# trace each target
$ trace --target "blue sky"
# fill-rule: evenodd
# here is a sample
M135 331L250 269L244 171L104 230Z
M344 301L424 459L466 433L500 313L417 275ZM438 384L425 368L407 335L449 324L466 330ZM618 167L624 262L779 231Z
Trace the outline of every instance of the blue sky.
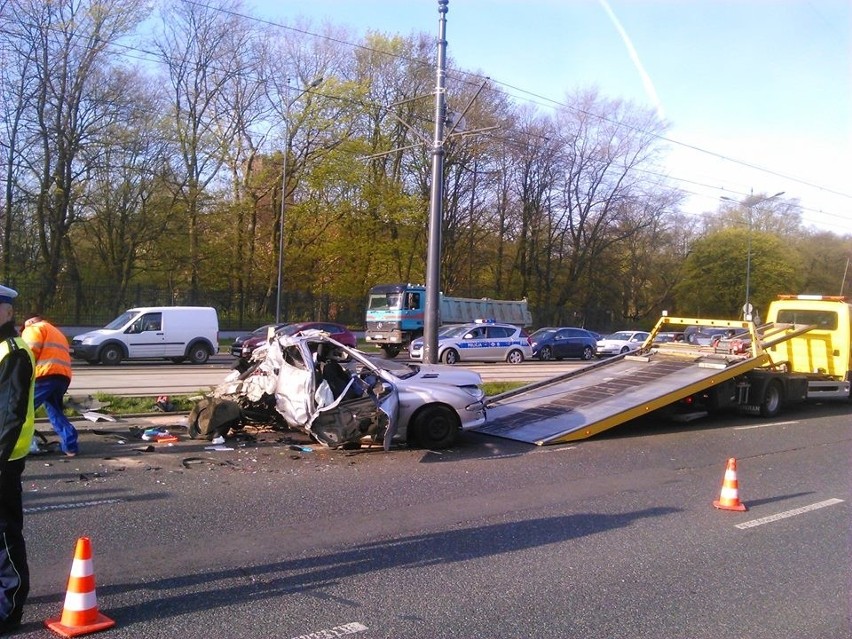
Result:
M806 225L845 234L852 232L852 1L838 0L449 0L447 16L447 54L466 70L482 72L522 101L532 101L547 110L577 88L597 86L605 97L626 99L658 110L672 126L667 137L672 141L666 166L676 185L691 194L685 208L690 213L717 210L721 196L740 200L751 192L769 194L784 191L785 197L799 199ZM407 35L417 31L438 37L438 0L246 0L258 16L288 25L305 18L318 27L324 22L349 27L357 37L369 30Z

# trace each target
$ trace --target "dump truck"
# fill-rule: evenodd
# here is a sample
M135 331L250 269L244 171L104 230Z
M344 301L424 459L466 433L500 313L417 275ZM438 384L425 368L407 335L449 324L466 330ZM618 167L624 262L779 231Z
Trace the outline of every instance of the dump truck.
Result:
M770 303L765 324L757 325L750 321L671 317L664 313L639 350L487 398L488 422L476 430L487 434L540 445L579 441L654 411L680 403L692 410L712 412L727 409L770 418L778 415L784 407L809 400L834 399L849 401L852 364L852 306L844 297L813 295L782 295ZM709 344L654 341L661 332L682 331L695 326L714 335Z
M386 284L374 286L370 289L366 307L366 324L365 341L380 347L388 358L394 358L415 339L424 335L426 291L425 285L408 284ZM461 324L483 319L525 327L533 323L527 300L498 300L487 298L480 299L445 296L440 292L438 324Z

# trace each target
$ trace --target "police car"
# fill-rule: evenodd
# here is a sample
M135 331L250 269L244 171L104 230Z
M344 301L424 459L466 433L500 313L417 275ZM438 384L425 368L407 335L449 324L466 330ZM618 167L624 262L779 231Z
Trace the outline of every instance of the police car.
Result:
M463 361L505 361L511 364L517 364L533 356L529 334L522 328L509 324L498 323L488 320L478 320L474 323L442 327L438 334L438 358L441 362L451 365ZM410 359L423 360L423 337L413 340L409 349Z

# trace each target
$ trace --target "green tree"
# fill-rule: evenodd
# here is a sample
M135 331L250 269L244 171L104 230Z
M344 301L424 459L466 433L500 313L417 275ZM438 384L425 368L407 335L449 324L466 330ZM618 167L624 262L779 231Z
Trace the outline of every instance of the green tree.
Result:
M752 232L750 241L748 229L732 228L708 234L695 242L684 266L683 278L675 288L677 315L728 318L740 318L745 303L747 271L748 264L749 300L762 316L769 302L779 294L800 288L801 272L799 255L776 235L763 232ZM751 247L749 261L749 243Z

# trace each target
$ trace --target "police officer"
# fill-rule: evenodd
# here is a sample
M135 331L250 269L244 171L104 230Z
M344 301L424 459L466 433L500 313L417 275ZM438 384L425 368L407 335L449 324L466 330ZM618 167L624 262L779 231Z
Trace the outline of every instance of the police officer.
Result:
M29 575L25 542L23 536L22 475L34 432L34 416L33 399L35 372L35 361L31 351L15 329L13 302L18 293L13 289L0 285L0 408L0 509L0 634L20 625L24 604L29 592Z

